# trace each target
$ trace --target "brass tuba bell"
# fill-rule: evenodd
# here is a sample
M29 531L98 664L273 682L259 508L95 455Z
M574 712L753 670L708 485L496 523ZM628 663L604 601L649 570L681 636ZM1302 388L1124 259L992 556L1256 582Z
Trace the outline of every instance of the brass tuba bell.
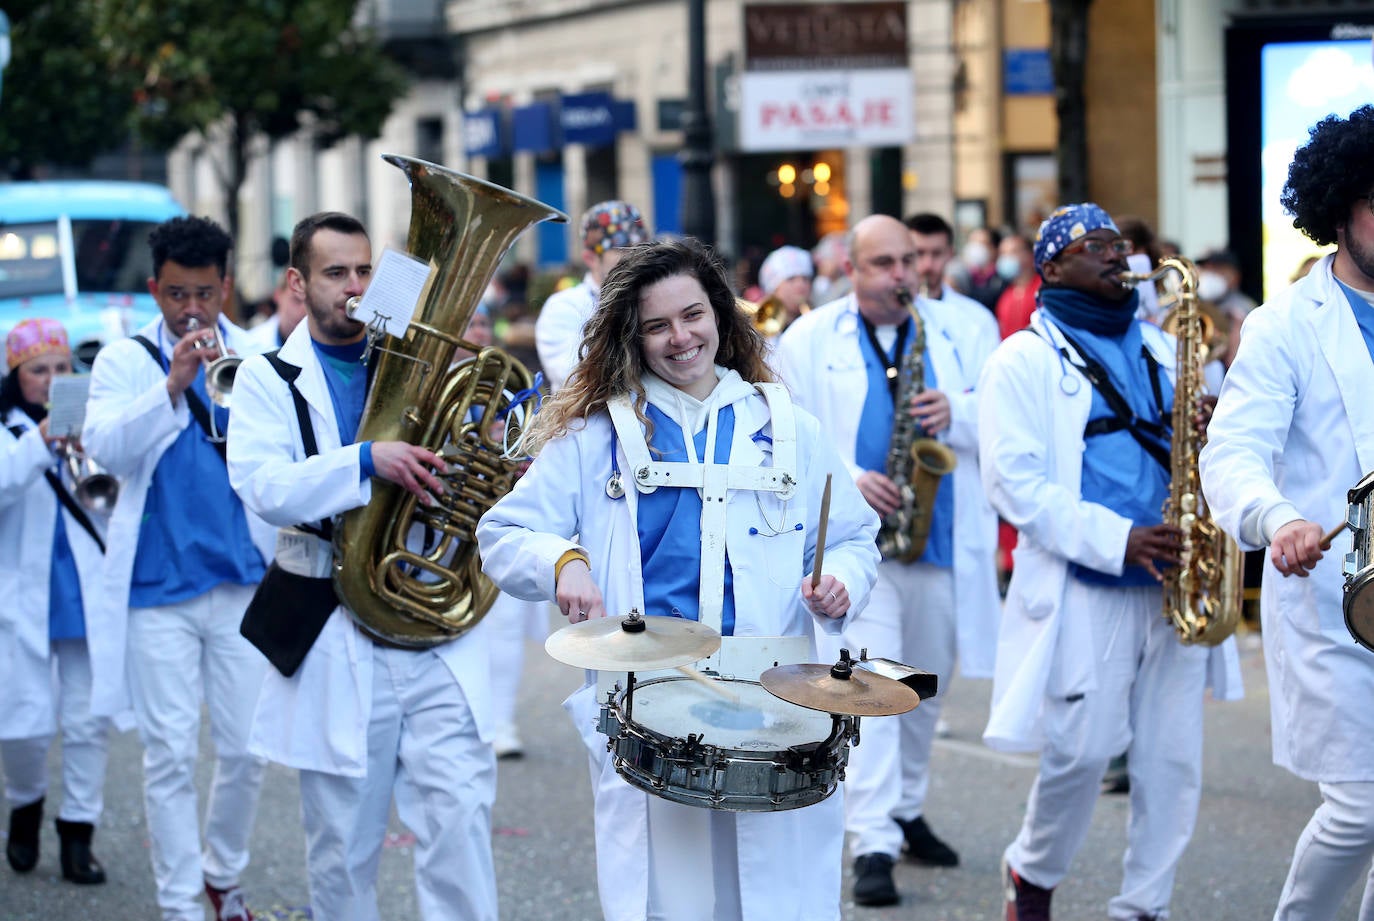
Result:
M398 440L422 446L444 457L452 472L441 477L447 491L428 507L396 484L373 479L371 502L341 516L334 534L334 585L341 602L365 631L398 645L423 649L451 640L480 622L499 592L481 571L474 533L479 517L513 486L517 461L503 456L519 414L505 415L513 393L531 388L529 371L499 348L480 348L464 339L466 327L503 255L525 229L545 220L567 222L563 212L498 186L418 159L389 155L383 158L404 171L410 182L413 203L406 250L434 267L407 331L372 352L373 380L357 434L357 442ZM473 352L475 356L449 368L457 346Z

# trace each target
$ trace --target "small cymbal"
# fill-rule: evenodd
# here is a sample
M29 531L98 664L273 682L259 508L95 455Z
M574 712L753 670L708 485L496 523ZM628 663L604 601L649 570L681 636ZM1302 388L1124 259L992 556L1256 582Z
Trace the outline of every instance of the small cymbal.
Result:
M562 663L582 668L613 671L636 671L676 667L697 661L714 653L721 645L721 635L709 626L681 618L664 616L643 616L633 610L629 615L614 616L567 625L549 636L545 644L548 654Z
M850 670L847 677L837 677L838 666L819 664L794 664L772 667L761 675L760 682L766 690L783 700L806 708L839 715L860 716L884 716L905 713L915 708L921 702L917 692L899 681L860 669Z

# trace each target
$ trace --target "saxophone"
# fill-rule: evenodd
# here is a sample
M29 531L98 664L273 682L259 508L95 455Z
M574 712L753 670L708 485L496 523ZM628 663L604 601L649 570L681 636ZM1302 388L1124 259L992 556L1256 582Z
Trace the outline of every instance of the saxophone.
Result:
M1216 646L1233 633L1241 616L1243 561L1239 545L1213 522L1201 492L1198 458L1206 439L1195 431L1193 419L1198 399L1205 391L1203 373L1210 349L1206 320L1196 296L1197 272L1191 261L1179 257L1164 259L1151 274L1122 273L1121 284L1129 286L1175 274L1179 279L1172 316L1177 340L1177 373L1172 413L1171 478L1169 493L1163 506L1163 522L1181 529L1180 565L1164 570L1163 615L1172 623L1182 643Z
M479 623L499 591L481 571L474 534L478 519L513 486L517 461L504 456L505 428L517 424L506 412L513 392L531 388L530 373L507 353L466 342L462 336L499 261L523 230L544 220L567 221L562 212L498 186L419 160L391 155L384 158L407 173L413 201L406 251L435 267L407 330L373 350L373 376L356 441L402 440L442 455L451 472L442 476L446 492L427 507L398 485L374 478L370 503L342 515L335 527L333 580L339 599L362 629L386 642L423 649L452 639ZM476 355L449 367L458 346Z
M886 461L886 473L898 486L901 492L901 505L882 520L877 542L883 558L913 563L923 554L930 532L935 498L941 479L955 469L958 460L952 449L933 438L926 437L918 421L908 411L913 399L924 391L924 358L926 339L923 321L908 289L899 288L895 294L910 312L913 322L913 335L902 357L894 408L893 428Z

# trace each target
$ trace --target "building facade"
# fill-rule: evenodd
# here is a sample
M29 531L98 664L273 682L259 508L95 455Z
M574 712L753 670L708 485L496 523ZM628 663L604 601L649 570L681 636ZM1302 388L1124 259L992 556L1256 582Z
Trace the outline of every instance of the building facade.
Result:
M1057 202L1055 97L1050 54L1050 0L841 0L824 4L705 0L705 61L714 139L713 184L719 249L728 255L756 258L783 242L805 245L870 213L941 212L962 232L981 224L1031 230ZM541 225L520 239L512 258L545 269L576 262L575 220L588 205L613 196L634 202L659 232L681 231L683 111L687 104L688 0L366 0L363 12L417 75L378 139L317 150L308 132L261 149L243 193L239 270L244 293L262 292L272 285L271 241L312 210L335 207L364 217L378 245L403 246L409 208L404 178L379 156L391 152L435 160L548 202L574 217L571 225ZM1228 36L1251 21L1301 22L1370 16L1368 0L1115 0L1090 4L1085 88L1090 195L1115 214L1137 214L1190 253L1235 243L1237 190L1230 185L1233 112L1256 92L1244 79L1227 76ZM187 140L169 160L170 184L197 213L220 214L211 143Z

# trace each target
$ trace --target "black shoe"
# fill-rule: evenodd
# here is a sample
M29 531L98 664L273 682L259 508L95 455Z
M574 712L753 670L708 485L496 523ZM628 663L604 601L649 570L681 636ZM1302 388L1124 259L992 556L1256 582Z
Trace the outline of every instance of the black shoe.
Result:
M1123 754L1111 760L1105 773L1101 785L1101 793L1106 794L1125 794L1130 792L1130 782L1127 761L1127 756Z
M1040 887L1023 879L1019 874L1008 865L1004 859L1001 866L1005 909L1005 921L1051 921L1050 906L1053 890Z
M885 906L897 904L899 897L892 875L894 860L890 855L879 853L872 853L856 857L854 869L855 880L854 887L854 898L857 905L870 906Z
M958 854L944 842L935 836L921 815L909 821L896 820L903 832L905 839L905 852L908 858L925 865L943 867L953 867L959 864Z
M11 809L6 854L8 862L16 872L25 873L33 870L39 860L39 837L41 826L44 798L40 798L37 802Z
M86 885L103 884L106 880L106 875L100 863L93 855L90 847L94 829L93 823L70 822L57 818L55 823L61 842L61 868L63 878L74 883Z

